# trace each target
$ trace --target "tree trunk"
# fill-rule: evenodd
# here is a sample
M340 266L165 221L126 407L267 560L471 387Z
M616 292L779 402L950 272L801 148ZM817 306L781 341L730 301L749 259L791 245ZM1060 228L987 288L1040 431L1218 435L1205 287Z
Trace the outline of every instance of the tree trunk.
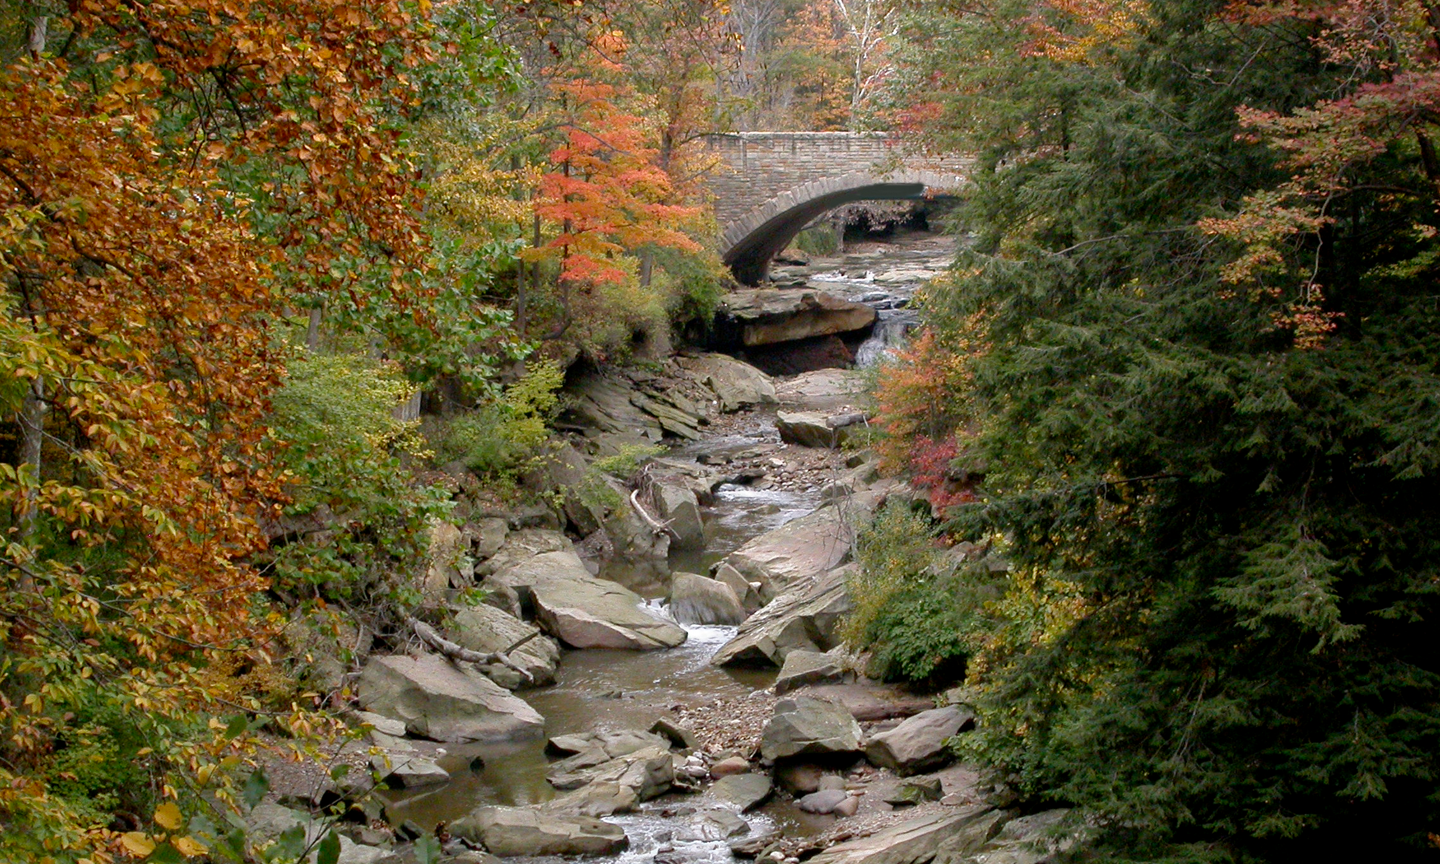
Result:
M44 52L48 37L48 16L38 15L30 20L27 29L27 49L33 60L39 60Z
M309 311L309 319L306 337L306 348L312 352L318 350L320 325L323 317L323 306L316 306Z
M44 417L46 409L43 378L36 377L24 395L20 417L20 424L22 431L21 464L28 467L34 486L25 493L25 507L20 526L22 543L27 543L32 539L38 527L38 489L41 478Z

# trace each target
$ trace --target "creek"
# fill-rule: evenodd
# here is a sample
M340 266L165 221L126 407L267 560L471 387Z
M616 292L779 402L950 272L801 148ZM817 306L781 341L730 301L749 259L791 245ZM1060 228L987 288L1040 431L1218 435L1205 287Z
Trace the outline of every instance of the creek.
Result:
M564 652L554 686L519 693L546 719L545 737L592 731L644 729L677 706L702 710L718 700L744 698L773 684L777 670L716 668L708 661L735 633L736 627L686 626L686 643L666 651L638 652L594 649ZM452 775L447 785L410 792L387 793L389 817L396 823L409 818L424 829L460 818L481 804L524 805L546 802L558 794L544 778L550 763L541 740L515 745L447 745L435 760ZM895 244L868 242L844 256L814 260L802 273L793 266L783 268L786 277L805 277L814 287L876 306L882 318L860 351L868 363L896 344L914 321L906 307L918 284L944 267L953 254L953 241L917 233ZM706 540L703 550L671 553L671 570L701 573L747 541L812 511L820 504L819 489L786 490L724 485L703 512ZM642 804L637 812L607 818L624 827L631 845L622 855L598 861L652 862L661 850L664 862L712 862L732 860L725 842L695 837L694 813L719 804L701 795L667 795ZM757 412L755 424L744 432L706 438L671 450L670 458L693 459L780 443L771 416ZM833 818L802 814L785 796L777 796L760 810L745 815L753 833L777 830L793 836L815 834L833 824ZM669 617L661 599L649 600L653 612Z

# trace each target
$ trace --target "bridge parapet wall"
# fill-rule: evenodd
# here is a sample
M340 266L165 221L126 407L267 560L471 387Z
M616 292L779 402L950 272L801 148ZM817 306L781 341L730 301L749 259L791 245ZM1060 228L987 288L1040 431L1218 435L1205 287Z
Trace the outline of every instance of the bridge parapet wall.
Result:
M931 157L910 151L898 136L881 133L825 132L752 132L706 136L707 151L719 161L707 184L716 197L716 215L723 231L774 198L813 181L860 173L881 176L904 169L921 169L962 178L968 176L973 161L967 157Z

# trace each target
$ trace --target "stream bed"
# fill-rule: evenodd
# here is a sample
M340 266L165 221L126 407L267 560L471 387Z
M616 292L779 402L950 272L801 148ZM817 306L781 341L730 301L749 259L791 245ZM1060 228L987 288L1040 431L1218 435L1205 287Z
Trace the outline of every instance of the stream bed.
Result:
M583 732L649 728L658 718L678 710L701 711L721 700L745 699L768 690L776 677L776 669L722 669L709 664L710 657L735 635L736 627L686 625L687 642L671 650L642 652L595 649L564 652L554 685L518 693L545 718L545 739L510 745L447 745L434 751L435 761L452 775L448 785L386 794L389 817L396 823L410 819L425 831L454 820L485 804L516 806L543 803L559 795L545 779L552 759L543 752L546 738ZM917 287L946 264L954 252L952 240L917 234L901 245L869 243L850 255L814 261L804 275L814 287L876 306L882 317L862 349L864 362L872 362L901 339L914 320L905 308ZM706 540L704 549L673 552L668 563L673 571L703 572L748 540L813 511L820 503L819 489L788 490L727 484L716 489L714 501L703 509ZM722 806L704 794L670 794L642 804L638 812L606 818L625 828L631 847L620 855L596 861L651 862L673 863L730 861L732 856L724 840L704 838L697 829L696 813ZM750 448L780 445L778 435L768 417L742 433L712 437L672 449L668 457L695 461ZM787 797L779 796L745 818L754 834L778 830L790 836L815 834L833 824L833 818L802 814ZM660 599L649 600L654 614L669 617Z

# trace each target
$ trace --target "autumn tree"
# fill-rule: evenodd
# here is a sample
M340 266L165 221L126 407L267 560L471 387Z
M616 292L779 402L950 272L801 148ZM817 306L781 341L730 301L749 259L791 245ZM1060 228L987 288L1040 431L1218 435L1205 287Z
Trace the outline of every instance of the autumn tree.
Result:
M233 756L226 736L208 739L202 718L258 708L257 689L274 652L262 596L267 584L246 558L266 543L261 527L285 497L266 421L269 397L284 373L277 326L295 306L363 308L368 300L408 307L422 257L413 173L400 143L403 122L419 105L421 75L436 54L423 8L400 2L346 3L291 2L6 5L6 65L0 75L0 277L6 289L0 333L6 444L0 454L0 495L5 501L0 610L0 721L6 732L0 771L0 854L30 860L72 860L94 855L112 842L110 810L135 813L143 830L153 810L181 854L197 854L172 803L185 777L222 782L214 763ZM110 774L80 765L124 765ZM131 853L153 841L130 837Z

